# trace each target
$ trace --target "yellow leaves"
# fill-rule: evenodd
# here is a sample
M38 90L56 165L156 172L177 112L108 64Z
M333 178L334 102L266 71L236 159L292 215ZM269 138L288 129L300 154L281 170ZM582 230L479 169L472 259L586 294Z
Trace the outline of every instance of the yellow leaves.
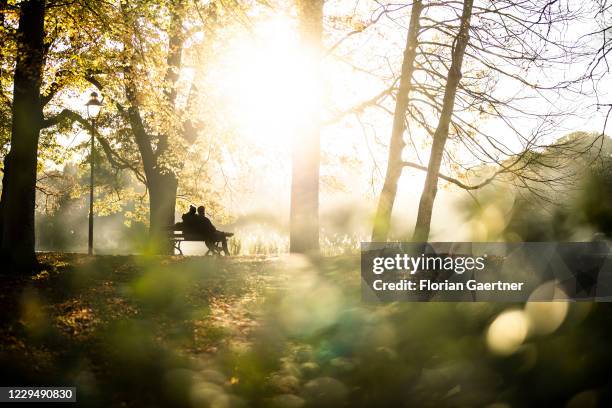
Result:
M94 214L97 216L108 216L120 212L122 209L122 203L116 200L115 201L107 200L102 201L98 200L94 202Z
M91 334L98 323L100 323L100 319L96 318L92 308L78 307L78 301L77 303L77 308L72 309L70 305L63 315L58 316L56 319L57 324L66 332L75 336Z
M101 323L101 319L97 315L93 308L90 306L80 296L65 301L54 306L55 322L62 332L75 336L88 336L94 333L96 327ZM88 293L88 298L95 297L95 293Z
M47 280L49 277L49 273L46 271L41 271L41 272L33 276L32 277L31 279L36 281L37 280Z
M59 260L58 261L57 259L53 261L52 264L55 268L64 268L69 266L69 263L65 261Z
M353 27L355 31L361 31L365 30L368 26L366 23L360 20L358 20L353 22Z

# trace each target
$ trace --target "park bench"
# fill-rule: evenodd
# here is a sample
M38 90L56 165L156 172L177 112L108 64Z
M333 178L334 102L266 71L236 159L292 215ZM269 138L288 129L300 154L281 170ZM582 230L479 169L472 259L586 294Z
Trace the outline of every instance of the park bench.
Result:
M223 249L220 241L215 237L206 237L200 234L186 233L183 230L183 226L182 222L178 222L173 225L168 227L168 237L172 242L175 249L182 255L181 243L186 241L199 242L204 242L207 248L207 251L205 255L212 255L221 256ZM229 233L225 233L227 238L234 234Z

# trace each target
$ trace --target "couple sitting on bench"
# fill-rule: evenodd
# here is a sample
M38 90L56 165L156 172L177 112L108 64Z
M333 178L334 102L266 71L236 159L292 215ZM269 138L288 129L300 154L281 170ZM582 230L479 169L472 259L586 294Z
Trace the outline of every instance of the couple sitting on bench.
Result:
M234 234L216 230L210 219L205 216L205 207L201 206L197 208L197 214L195 206L191 205L188 213L182 215L182 229L185 237L191 240L200 240L204 241L209 250L215 253L220 253L218 246L217 248L217 243L221 243L225 255L229 255L229 252L227 242L227 237L233 236Z

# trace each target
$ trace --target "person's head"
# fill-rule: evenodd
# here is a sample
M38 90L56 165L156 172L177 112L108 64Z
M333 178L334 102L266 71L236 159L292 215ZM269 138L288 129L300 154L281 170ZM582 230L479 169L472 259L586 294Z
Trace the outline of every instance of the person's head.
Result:
M201 215L205 215L205 207L203 206L199 206L197 209L198 214Z
M190 205L189 209L189 213L191 214L195 214L196 212L196 207L192 205Z

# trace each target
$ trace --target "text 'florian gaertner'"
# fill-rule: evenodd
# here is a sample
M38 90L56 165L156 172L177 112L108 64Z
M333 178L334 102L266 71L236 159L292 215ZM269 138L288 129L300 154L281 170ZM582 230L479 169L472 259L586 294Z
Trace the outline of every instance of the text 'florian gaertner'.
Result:
M478 282L473 279L463 282L451 282L447 280L440 282L433 282L427 279L421 279L418 283L413 281L405 280L401 280L397 282L384 282L381 280L375 280L372 285L372 288L377 291L414 291L418 290L423 291L461 291L465 290L472 291L522 291L524 282L504 282L500 281L494 282Z

